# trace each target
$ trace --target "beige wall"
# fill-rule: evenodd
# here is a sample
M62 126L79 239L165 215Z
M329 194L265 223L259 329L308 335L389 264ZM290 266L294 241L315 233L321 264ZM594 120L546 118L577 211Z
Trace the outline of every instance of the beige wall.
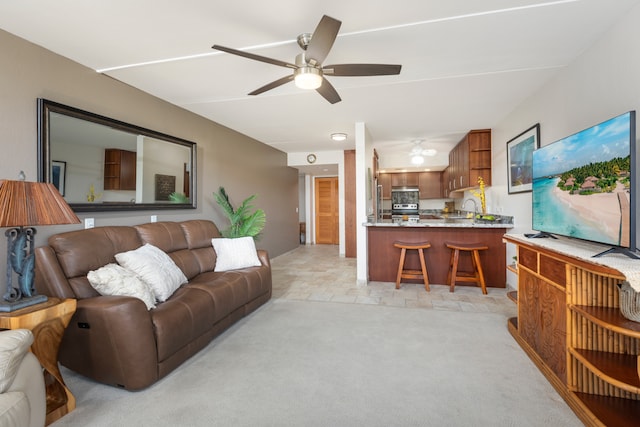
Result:
M0 55L2 59L0 70L0 145L3 154L0 158L0 179L17 179L20 169L25 172L28 180L37 180L37 143L36 98L44 98L188 140L197 142L197 210L147 211L79 214L79 218L93 217L96 226L111 225L130 225L148 222L153 214L158 215L158 221L204 218L213 219L222 229L228 225L211 194L223 185L236 205L251 194L258 194L254 205L264 209L267 216L267 226L258 246L267 249L272 257L288 251L298 246L298 174L296 169L288 167L286 154L241 134L133 88L0 30ZM37 227L36 245L45 244L48 236L58 232L79 229L83 226L79 225ZM6 259L6 246L3 242L0 246L0 259ZM0 275L4 278L6 265L0 261Z

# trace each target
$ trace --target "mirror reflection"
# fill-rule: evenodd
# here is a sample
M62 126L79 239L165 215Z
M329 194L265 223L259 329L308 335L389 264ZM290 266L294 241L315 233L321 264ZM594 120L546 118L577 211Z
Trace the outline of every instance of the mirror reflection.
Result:
M194 170L196 151L196 143L177 138L46 100L39 99L39 180L53 183L75 211L195 208Z

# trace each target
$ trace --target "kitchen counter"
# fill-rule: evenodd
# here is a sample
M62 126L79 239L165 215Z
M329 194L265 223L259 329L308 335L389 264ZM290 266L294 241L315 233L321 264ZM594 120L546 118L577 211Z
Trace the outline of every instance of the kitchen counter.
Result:
M397 223L392 222L392 220L383 220L376 222L368 222L363 224L364 226L369 227L436 227L461 228L492 228L509 229L513 228L513 224L496 221L488 221L478 222L473 219L457 218L453 219L445 218L439 219L421 219L417 222L404 221Z
M480 222L464 218L443 218L439 219L424 219L416 223L405 223L395 224L388 220L366 223L368 240L368 281L395 282L401 250L393 246L394 241L414 242L428 241L432 246L424 251L430 284L446 284L450 260L450 250L445 246L445 242L462 243L479 243L489 246L488 250L480 251L480 257L488 287L504 288L506 284L506 248L503 237L507 230L513 228L513 223ZM405 268L419 270L420 266L416 251L407 251ZM460 269L464 271L472 271L470 257L462 256L459 263ZM408 283L420 283L420 280L402 280Z

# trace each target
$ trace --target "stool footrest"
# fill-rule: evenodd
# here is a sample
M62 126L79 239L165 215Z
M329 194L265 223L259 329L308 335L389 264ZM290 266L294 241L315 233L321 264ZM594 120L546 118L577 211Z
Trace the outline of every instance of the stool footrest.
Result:
M422 278L422 271L418 270L403 270L401 276L403 278ZM419 276L417 277L412 277L414 276Z

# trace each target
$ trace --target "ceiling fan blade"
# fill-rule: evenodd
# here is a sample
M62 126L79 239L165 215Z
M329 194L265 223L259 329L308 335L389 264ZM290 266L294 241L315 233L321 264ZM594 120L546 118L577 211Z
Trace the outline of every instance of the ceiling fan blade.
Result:
M342 101L336 90L326 78L323 78L322 85L318 88L316 90L319 94L323 96L326 100L332 104Z
M212 48L218 50L228 53L259 61L275 65L295 69L299 68L296 65L275 59L239 50L218 45L213 45Z
M317 65L322 63L328 54L338 34L342 22L325 15L324 15L313 33L310 41L307 47L305 55L306 60L313 65Z
M253 91L248 94L249 95L258 95L262 93L280 86L289 82L293 80L295 76L291 75L288 75L290 76L287 76L272 82Z
M337 64L335 65L329 65L322 68L324 74L336 76L366 76L389 75L396 75L400 73L402 65L380 64Z

